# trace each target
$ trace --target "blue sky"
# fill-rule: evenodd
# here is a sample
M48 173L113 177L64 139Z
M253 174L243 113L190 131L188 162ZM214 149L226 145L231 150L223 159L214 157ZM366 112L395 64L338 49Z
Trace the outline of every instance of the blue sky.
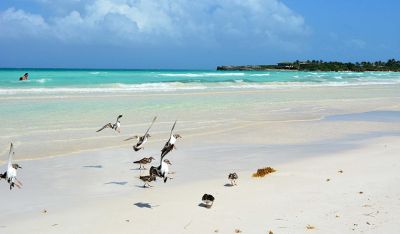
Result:
M199 1L179 0L0 0L0 67L45 67L96 68L213 69L218 65L269 64L284 61L313 59L351 61L399 59L400 49L400 1L342 0L331 1L313 0L206 0Z

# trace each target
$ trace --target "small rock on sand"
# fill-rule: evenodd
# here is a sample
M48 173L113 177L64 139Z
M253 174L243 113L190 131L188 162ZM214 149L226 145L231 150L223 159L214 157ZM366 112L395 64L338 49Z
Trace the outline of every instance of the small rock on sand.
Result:
M315 229L315 227L311 225L310 226L309 224L305 227L309 230Z

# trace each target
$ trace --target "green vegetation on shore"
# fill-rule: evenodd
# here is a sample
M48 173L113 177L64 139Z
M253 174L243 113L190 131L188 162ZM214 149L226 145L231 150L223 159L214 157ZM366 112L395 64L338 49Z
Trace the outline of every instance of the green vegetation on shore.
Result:
M357 72L370 71L391 71L400 72L400 60L390 59L386 62L381 61L371 62L358 62L354 63L332 62L327 62L320 60L313 60L288 62L282 62L275 65L256 65L234 66L218 66L216 70L246 70L250 71L255 70L255 71L270 70L286 70L309 71L353 71Z

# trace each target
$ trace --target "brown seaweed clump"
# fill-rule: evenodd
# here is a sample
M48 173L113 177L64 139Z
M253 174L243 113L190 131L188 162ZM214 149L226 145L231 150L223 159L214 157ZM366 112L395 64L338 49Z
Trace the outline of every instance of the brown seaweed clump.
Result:
M274 168L270 167L266 167L264 168L258 169L256 173L253 173L253 177L263 177L268 174L275 172L277 171Z

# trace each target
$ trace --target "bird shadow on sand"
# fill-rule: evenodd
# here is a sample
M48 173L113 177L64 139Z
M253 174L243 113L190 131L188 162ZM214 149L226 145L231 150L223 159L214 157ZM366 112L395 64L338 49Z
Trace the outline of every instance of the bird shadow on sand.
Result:
M156 205L154 206L149 203L142 202L138 202L134 204L136 206L140 208L145 208L152 209L153 207L157 207L160 205Z
M107 185L110 184L121 185L125 185L129 182L123 181L110 181L112 182L103 183Z
M223 186L228 187L233 187L233 185L229 183L227 183Z
M100 169L104 167L101 165L87 165L82 167L87 168L95 168Z
M139 171L148 170L147 168L143 169L144 168L133 168L129 170L135 171Z
M147 187L149 186L144 187L143 185L135 185L135 187L145 189L151 189L153 187L155 186Z

